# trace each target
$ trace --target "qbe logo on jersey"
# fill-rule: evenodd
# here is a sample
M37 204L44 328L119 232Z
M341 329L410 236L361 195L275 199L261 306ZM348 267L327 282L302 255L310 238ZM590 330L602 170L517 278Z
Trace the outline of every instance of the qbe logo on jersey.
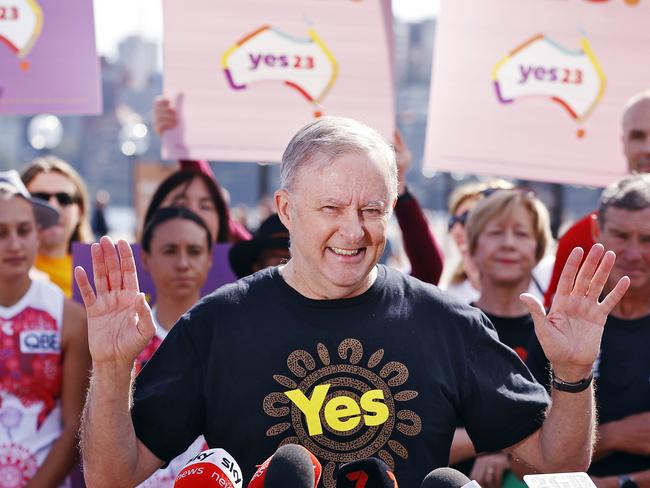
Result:
M47 331L29 330L20 332L20 352L23 354L57 354L61 352L60 337L60 333L56 331Z
M242 476L242 472L236 461L223 449L217 448L203 451L189 461L178 475L174 484L174 488L208 487L223 488L242 488L243 484Z

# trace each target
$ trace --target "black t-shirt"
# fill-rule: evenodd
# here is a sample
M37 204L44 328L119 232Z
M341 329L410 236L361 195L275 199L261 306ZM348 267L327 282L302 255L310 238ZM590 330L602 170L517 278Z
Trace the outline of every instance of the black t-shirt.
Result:
M479 310L449 301L437 288L380 265L375 283L362 295L344 300L311 300L288 286L274 267L224 287L204 299L180 320L137 378L132 415L137 436L160 460L171 460L202 433L211 447L223 447L238 460L248 481L256 467L283 443L300 443L314 453L324 465L321 487L334 488L337 464L376 455L393 467L401 487L416 487L430 470L447 464L454 427L461 418L478 451L495 451L514 444L536 431L542 424L549 397L510 348L503 347L488 320Z
M599 423L602 424L635 414L650 411L650 355L647 350L650 343L650 316L634 320L624 320L609 316L606 322L601 343L601 349L594 368L595 387ZM625 474L637 471L650 469L650 456L635 455L623 452L616 452L599 460L593 462L588 472L596 476L605 476ZM537 341L531 349L527 364L537 379L548 388L550 387L550 372L549 365Z
M526 361L531 343L531 339L535 336L534 329L534 323L531 314L515 317L508 317L500 316L484 312L496 330L500 341L515 351L522 361ZM471 458L455 464L453 467L458 470L469 476L473 467L476 458ZM462 422L457 427L463 427ZM477 306L473 303L472 306Z
M535 334L534 331L534 323L531 314L515 317L509 317L499 316L484 312L495 328L502 343L513 349L524 362L526 361L531 344L531 340Z

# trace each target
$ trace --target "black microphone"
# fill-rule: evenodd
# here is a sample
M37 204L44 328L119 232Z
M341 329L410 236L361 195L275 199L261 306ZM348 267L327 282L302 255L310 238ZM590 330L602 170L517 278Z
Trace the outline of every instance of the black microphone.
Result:
M315 488L320 480L321 466L316 457L308 450L302 446L294 444L288 444L281 447L259 467L249 483L247 488Z
M470 480L466 475L455 469L447 467L442 467L433 470L425 477L421 485L421 488L481 488L479 484L475 481Z
M398 488L397 480L388 465L378 458L371 457L354 461L343 465L338 469L336 484L336 488L354 488L361 486L368 488Z

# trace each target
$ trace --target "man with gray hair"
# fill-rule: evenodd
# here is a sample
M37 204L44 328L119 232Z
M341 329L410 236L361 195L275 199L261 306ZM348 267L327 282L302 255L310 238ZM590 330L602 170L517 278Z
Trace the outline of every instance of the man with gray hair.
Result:
M291 260L284 266L268 268L212 293L181 318L135 381L134 402L130 402L132 363L155 331L151 313L138 287L132 255L127 242L112 243L106 236L91 247L96 293L82 268L74 271L88 313L90 346L94 367L82 431L84 471L89 487L133 486L185 449L201 433L211 447L224 447L238 460L248 481L259 463L285 443L301 443L325 465L319 487L335 488L337 469L342 463L377 455L393 469L401 486L416 487L430 470L447 463L456 423L463 421L478 451L505 450L544 471L582 471L591 462L594 422L591 375L605 319L624 294L630 281L624 276L601 302L599 297L616 256L595 245L580 268L582 253L578 249L568 261L556 300L548 315L534 297L524 295L546 355L551 359L555 376L552 402L512 350L501 344L487 318L479 310L450 301L435 287L378 264L386 242L386 227L397 197L395 154L377 132L356 121L339 118L325 118L312 122L294 136L283 156L282 187L274 196L279 215L290 234Z
M625 176L607 187L601 195L597 217L593 224L594 239L617 256L604 290L611 290L622 276L630 277L630 286L626 294L610 313L605 326L600 351L593 372L597 382L596 399L599 414L598 439L590 472L598 488L650 488L650 310L650 173ZM537 349L529 357L529 366L537 378L543 381L549 377L541 350Z

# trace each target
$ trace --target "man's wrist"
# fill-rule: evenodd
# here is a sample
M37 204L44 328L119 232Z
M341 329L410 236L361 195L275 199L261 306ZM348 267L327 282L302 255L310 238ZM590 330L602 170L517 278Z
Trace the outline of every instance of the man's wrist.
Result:
M134 363L135 362L130 363L104 362L97 363L93 361L92 368L92 379L94 383L99 381L102 385L115 384L130 384Z
M554 389L565 392L572 393L579 393L588 389L591 385L593 381L593 371L589 371L587 375L577 380L573 380L573 375L571 375L571 379L567 379L560 376L553 369L551 370L552 378L551 384Z
M578 382L592 374L593 370L593 366L574 366L551 364L551 371L554 376L566 382L571 383Z

